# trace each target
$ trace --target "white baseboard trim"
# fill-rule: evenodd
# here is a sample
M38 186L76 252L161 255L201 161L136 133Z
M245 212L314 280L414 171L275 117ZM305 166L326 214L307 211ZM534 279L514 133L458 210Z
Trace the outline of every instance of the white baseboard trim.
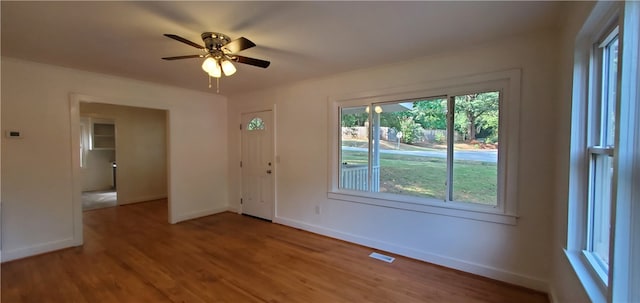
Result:
M73 238L67 238L69 239L58 240L35 245L27 247L20 248L12 250L3 250L1 258L1 262L6 262L10 261L24 258L53 251L71 247L78 246L76 242Z
M152 201L155 200L166 199L168 195L164 194L162 195L152 195L136 197L123 201L121 201L119 197L118 200L118 205L124 205L142 202Z
M202 210L200 211L192 212L184 214L178 214L173 220L172 224L178 223L180 222L198 218L216 214L224 212L229 211L229 207L221 207L219 208Z
M543 292L549 291L549 286L546 281L536 278L511 272L496 268L446 256L431 253L418 250L348 233L343 232L291 219L280 217L276 217L272 222L285 225L330 237L389 252L411 258L466 272L517 285Z

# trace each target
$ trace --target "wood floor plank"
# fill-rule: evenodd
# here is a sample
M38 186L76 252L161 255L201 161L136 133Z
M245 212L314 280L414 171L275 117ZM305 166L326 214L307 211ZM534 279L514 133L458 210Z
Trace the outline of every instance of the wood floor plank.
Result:
M173 225L167 224L167 202L162 200L152 202L88 211L84 213L85 246L69 249L1 264L1 302L29 302L195 302L408 302L549 302L545 294L462 272L390 254L397 260L390 264L369 258L372 249L248 217L230 213L223 213Z

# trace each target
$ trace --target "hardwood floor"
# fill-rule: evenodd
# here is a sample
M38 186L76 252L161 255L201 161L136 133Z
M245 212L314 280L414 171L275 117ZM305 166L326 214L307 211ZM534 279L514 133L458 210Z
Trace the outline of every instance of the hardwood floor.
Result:
M457 271L394 255L396 261L390 264L367 257L372 249L232 213L225 213L172 225L166 224L167 212L166 200L89 211L84 213L85 246L78 247L6 263L1 266L1 298L3 303L44 302L254 302L549 302L545 294Z

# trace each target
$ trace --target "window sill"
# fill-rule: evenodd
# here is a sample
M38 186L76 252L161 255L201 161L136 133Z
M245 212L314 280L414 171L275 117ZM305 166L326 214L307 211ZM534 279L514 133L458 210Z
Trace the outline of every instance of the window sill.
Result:
M584 257L581 251L574 251L564 250L566 256L573 269L586 292L592 302L606 302L606 293L602 287L598 277L597 277Z
M456 204L449 206L432 204L419 202L403 201L392 199L365 196L365 195L340 192L328 192L328 199L345 201L378 206L397 209L420 212L449 216L488 222L512 225L517 225L517 215L500 213L497 207L494 212L482 206L478 207L471 206L463 207Z

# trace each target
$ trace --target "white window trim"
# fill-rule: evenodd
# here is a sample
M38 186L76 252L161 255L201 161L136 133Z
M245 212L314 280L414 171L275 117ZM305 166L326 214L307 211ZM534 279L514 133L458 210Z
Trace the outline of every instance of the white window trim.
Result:
M517 223L518 161L521 85L521 69L513 69L504 71L461 77L402 87L398 87L352 94L329 98L329 125L328 198L332 199L399 209L443 215L497 223L513 225ZM340 107L356 106L389 101L408 100L433 96L469 94L482 91L501 91L500 118L500 136L503 143L499 145L498 170L502 172L498 181L498 206L494 207L471 203L447 202L422 198L378 193L351 191L339 188L340 126Z
M600 43L601 38L611 27L617 18L620 10L612 3L599 2L596 6L576 40L574 55L574 63L572 109L572 124L571 139L569 195L567 248L564 252L591 300L595 302L606 302L608 288L606 283L607 275L599 272L592 262L594 258L589 258L589 253L585 251L587 247L588 223L589 168L591 155L588 151L590 140L589 136L590 122L597 117L590 110L593 99L600 96L599 85L600 78L597 61L594 57L594 46Z
M635 302L640 300L640 289L635 286L640 285L640 193L637 188L640 178L640 156L637 152L640 148L640 59L638 53L640 46L640 2L633 1L619 2L602 1L597 3L577 37L574 58L572 124L570 158L570 168L567 243L565 253L576 274L592 302ZM590 49L614 22L619 25L619 50L621 58L618 84L620 88L616 113L619 122L615 142L615 148L610 151L604 148L599 152L614 154L614 175L612 185L613 196L609 274L605 283L583 250L586 246L587 214L587 169L588 153L584 153L587 146L587 122L588 104L590 81Z
M617 201L615 211L615 227L612 234L613 243L612 248L612 271L610 275L611 295L611 302L640 302L640 235L640 191L637 186L640 182L640 126L640 1L626 1L624 5L624 15L620 35L624 41L622 45L622 57L620 89L620 97L622 101L619 107L618 114L620 126L617 141L616 156L619 168L614 176L614 183L618 184L613 194Z

